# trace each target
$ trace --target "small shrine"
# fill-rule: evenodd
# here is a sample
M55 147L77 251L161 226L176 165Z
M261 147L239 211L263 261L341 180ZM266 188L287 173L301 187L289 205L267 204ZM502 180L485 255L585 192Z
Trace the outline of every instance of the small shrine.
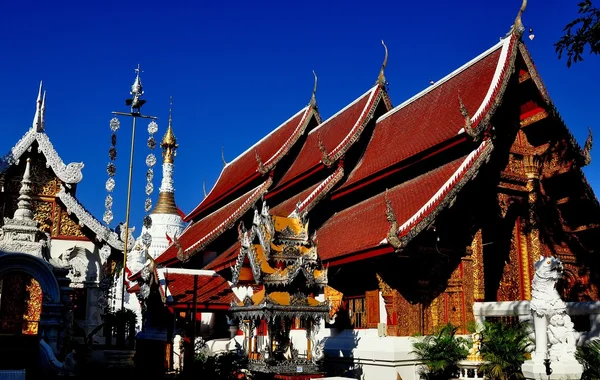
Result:
M241 246L236 264L232 269L232 286L241 301L237 303L232 303L230 310L233 317L241 323L245 336L244 348L249 360L249 370L259 372L276 374L281 378L309 376L316 377L320 369L319 362L323 355L322 346L317 343L315 338L321 319L329 316L329 303L323 299L324 288L327 284L327 269L322 267L314 240L308 236L308 223L293 212L289 217L271 216L267 206L263 200L261 212L255 209L252 227L247 230L242 221L238 229ZM301 352L295 348L290 336L292 327L306 329L306 352Z

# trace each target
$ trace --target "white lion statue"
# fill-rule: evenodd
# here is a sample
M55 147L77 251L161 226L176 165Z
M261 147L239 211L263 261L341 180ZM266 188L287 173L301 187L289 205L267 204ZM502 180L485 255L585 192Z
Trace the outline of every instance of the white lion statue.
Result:
M551 256L548 257L540 256L539 260L534 265L535 272L532 284L532 297L530 305L531 311L540 317L545 316L550 316L558 313L562 314L566 313L566 303L561 299L556 287L557 281L562 277L563 271L563 267L562 262L558 258Z

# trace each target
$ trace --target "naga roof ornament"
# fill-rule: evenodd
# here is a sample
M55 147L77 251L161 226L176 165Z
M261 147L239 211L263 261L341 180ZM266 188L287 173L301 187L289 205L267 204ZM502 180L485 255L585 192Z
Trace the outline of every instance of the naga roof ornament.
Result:
M227 166L228 163L227 162L225 159L224 152L224 146L222 146L221 157L223 165L223 167Z
M519 38L524 34L525 28L522 21L522 15L524 12L527 6L528 0L522 0L522 4L518 12L513 25L511 29L507 35L510 35L511 33L515 33Z
M314 85L312 94L310 104L313 108L317 109L316 94L317 90L318 78L316 73L314 70L312 71L314 78Z
M591 127L587 127L589 132L583 149L582 154L584 161L583 163L585 167L591 163L591 151L593 143L593 136Z
M458 95L459 107L461 113L464 118L465 122L464 130L470 137L474 139L477 137L477 133L475 129L473 128L472 124L472 120L467 108L466 108L459 93Z
M388 49L384 41L382 40L381 42L384 48L385 52L384 60L381 67L377 82L378 85L384 86L388 85L388 83L385 77L384 72L385 69L387 65L388 57Z
M390 228L387 235L387 239L388 243L398 250L402 247L402 242L397 236L399 228L399 224L398 224L396 216L391 203L388 196L388 191L386 188L385 195L386 210L385 212L387 220L390 226Z

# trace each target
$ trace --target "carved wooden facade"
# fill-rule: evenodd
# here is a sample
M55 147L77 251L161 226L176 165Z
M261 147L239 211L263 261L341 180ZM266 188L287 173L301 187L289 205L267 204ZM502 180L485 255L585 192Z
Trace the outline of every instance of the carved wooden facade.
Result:
M34 219L40 223L40 229L49 234L51 238L77 240L90 240L85 234L75 215L68 212L57 196L61 189L61 180L56 176L51 168L46 166L46 160L44 155L33 150L28 154L31 158L31 172L34 194ZM4 184L4 190L0 195L1 208L3 217L12 217L16 208L20 185L26 159L22 158L18 165L14 165L6 170L0 178ZM74 196L76 184L71 191Z

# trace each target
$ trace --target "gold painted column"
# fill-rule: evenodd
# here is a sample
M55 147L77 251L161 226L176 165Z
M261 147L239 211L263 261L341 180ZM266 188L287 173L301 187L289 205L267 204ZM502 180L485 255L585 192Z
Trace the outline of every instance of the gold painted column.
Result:
M483 254L482 231L480 228L474 237L470 247L470 255L472 262L473 290L473 300L476 302L481 302L485 300L485 286L484 275Z
M542 254L539 238L539 227L537 219L537 208L539 187L541 160L538 155L525 155L523 158L524 167L527 178L527 184L529 211L528 219L529 227L529 252L525 249L521 249L521 260L525 298L530 300L531 296L531 274L532 263L539 258ZM523 236L523 232L521 228L516 232Z

